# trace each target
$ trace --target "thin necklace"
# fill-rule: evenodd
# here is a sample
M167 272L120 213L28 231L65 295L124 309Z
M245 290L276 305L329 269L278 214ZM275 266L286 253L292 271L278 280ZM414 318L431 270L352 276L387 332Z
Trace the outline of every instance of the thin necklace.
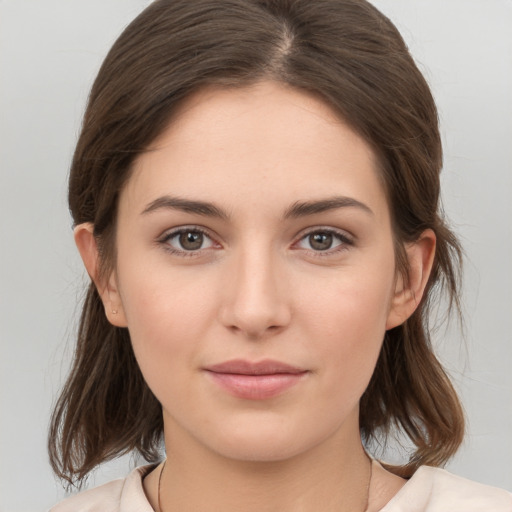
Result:
M368 512L370 497L370 490L372 478L373 470L373 463L371 458L366 454L370 464L369 478L368 479L366 497L366 505L364 509L364 512Z
M167 459L165 459L159 476L158 485L158 512L162 512L160 492L162 475L165 468L166 462Z
M364 512L368 511L370 495L370 488L372 479L373 469L373 465L372 461L370 457L368 458L370 465L369 477L368 479L366 497L366 504L364 510ZM166 460L165 460L162 467L159 477L158 484L158 512L163 512L161 504L161 491L160 493L162 476L166 465Z

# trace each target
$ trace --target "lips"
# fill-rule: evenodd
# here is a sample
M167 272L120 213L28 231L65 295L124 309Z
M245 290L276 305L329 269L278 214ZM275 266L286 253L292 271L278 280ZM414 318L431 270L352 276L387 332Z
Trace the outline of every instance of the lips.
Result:
M273 360L265 360L257 362L253 362L242 360L232 360L206 367L205 371L215 384L228 393L238 398L253 400L263 400L278 396L301 382L308 373L306 370Z

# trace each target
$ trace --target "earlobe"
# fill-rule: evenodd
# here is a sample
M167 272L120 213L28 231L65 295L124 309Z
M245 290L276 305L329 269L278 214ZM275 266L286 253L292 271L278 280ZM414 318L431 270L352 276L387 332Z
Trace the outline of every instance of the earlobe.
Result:
M398 276L386 324L386 330L396 327L406 321L414 312L418 306L423 296L432 268L435 254L436 240L435 233L430 229L426 229L416 241L405 246L408 264L408 277L406 281L402 276Z
M96 239L93 233L94 227L92 223L84 223L77 225L74 229L74 239L85 267L90 277L94 283L103 303L105 310L106 317L112 325L119 327L126 327L127 323L118 289L114 272L107 276L102 276L100 269L99 253Z

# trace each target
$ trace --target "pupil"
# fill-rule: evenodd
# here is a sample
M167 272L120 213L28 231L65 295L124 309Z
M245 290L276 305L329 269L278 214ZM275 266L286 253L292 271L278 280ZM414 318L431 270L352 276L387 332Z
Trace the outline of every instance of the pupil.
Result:
M309 236L310 244L313 249L321 251L331 248L332 244L332 235L328 233L316 233Z
M184 232L186 233L181 233L179 238L180 244L184 249L189 250L195 250L200 249L203 243L203 234L199 232Z

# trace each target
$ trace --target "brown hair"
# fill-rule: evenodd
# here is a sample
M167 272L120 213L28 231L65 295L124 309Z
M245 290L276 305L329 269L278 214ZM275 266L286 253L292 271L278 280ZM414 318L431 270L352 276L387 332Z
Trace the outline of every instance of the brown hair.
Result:
M118 197L130 175L131 163L166 128L183 99L204 86L239 87L267 79L279 81L320 97L375 148L393 220L398 271L408 276L403 242L414 241L428 227L436 233L437 247L433 270L423 299L415 313L404 324L387 332L373 377L360 403L360 424L363 440L383 439L396 429L407 434L416 448L407 464L394 470L410 476L420 464L442 465L454 454L463 439L464 421L460 403L446 373L432 351L428 329L429 306L443 290L449 295L449 306L458 305L458 289L461 254L458 242L443 221L439 202L442 155L436 107L428 86L394 25L370 4L362 0L157 0L139 15L120 36L106 58L93 85L73 161L69 181L69 205L75 224L93 222L104 271L115 266L115 232ZM83 308L73 367L54 411L49 436L50 461L56 474L70 482L81 481L98 463L135 449L149 461L157 461L162 434L162 409L144 381L132 351L128 330L113 327L106 319L100 297L91 282Z

